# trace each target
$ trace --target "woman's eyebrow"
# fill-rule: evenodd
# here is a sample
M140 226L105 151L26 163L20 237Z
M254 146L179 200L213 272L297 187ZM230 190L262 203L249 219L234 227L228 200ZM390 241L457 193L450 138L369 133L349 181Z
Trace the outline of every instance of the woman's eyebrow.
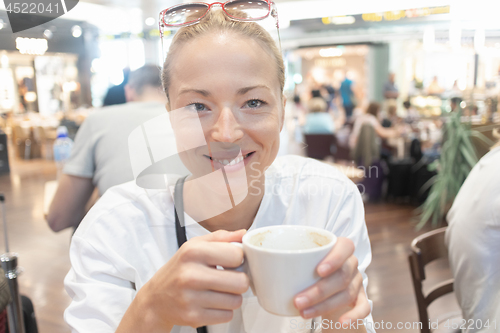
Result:
M248 92L254 89L261 88L267 89L270 90L270 88L268 86L264 85L256 85L254 86L246 87L239 89L237 93L240 95L246 94Z
M195 93L205 96L203 97L208 97L212 95L209 91L200 89L193 89L189 88L187 89L181 89L180 93L178 94L180 95L188 93ZM256 86L251 86L242 88L237 91L237 94L242 95L243 95L250 91L258 88L262 88L270 90L269 86L263 85L254 85Z
M187 93L196 93L204 96L207 97L211 95L209 91L205 90L197 89L181 89L180 93L178 94L181 95Z

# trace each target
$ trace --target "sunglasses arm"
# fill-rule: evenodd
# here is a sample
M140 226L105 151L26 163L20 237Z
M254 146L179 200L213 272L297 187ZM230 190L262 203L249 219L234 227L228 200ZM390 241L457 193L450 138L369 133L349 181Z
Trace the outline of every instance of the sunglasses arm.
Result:
M272 17L276 20L276 26L279 30L279 24L278 13L276 5L274 2L271 2L271 11L270 13Z

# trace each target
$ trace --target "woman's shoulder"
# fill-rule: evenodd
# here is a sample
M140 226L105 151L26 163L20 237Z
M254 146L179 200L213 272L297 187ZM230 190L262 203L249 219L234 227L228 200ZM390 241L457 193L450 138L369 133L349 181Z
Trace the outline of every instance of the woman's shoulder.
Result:
M128 230L147 225L162 225L168 222L167 216L169 212L173 212L173 201L168 190L146 190L136 185L133 181L109 188L89 211L82 221L75 234L82 237L91 232L115 230L119 226L121 230Z

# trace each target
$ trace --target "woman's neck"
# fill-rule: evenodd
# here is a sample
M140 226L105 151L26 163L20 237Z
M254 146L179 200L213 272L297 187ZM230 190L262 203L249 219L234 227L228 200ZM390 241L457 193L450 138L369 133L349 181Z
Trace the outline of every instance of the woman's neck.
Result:
M233 231L243 229L249 229L251 226L259 209L264 193L265 183L263 178L256 187L254 181L251 188L248 189L248 193L242 201L234 206L228 204L229 197L227 193L218 194L206 189L202 190L197 186L190 182L186 182L184 192L184 206L187 214L202 226L211 232L218 230L224 230ZM223 213L217 214L219 212Z

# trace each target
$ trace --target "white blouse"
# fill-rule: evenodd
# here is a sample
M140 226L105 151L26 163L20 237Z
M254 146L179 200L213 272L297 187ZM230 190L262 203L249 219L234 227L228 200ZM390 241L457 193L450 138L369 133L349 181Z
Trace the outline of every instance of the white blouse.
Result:
M178 248L175 231L174 207L171 195L167 190L144 190L132 182L109 189L85 217L73 237L70 249L71 269L65 279L65 287L72 300L64 315L73 332L86 333L108 333L115 332L123 316L139 289L174 255ZM314 160L295 156L284 156L277 159L266 172L265 192L255 220L250 229L273 225L308 225L330 230L337 236L350 238L355 244L355 254L358 259L365 289L368 281L365 271L371 260L371 249L364 217L364 209L359 191L351 181L335 168ZM314 322L297 317L281 317L268 313L260 307L250 289L245 293L242 307L235 311L231 322L207 327L210 333L220 333L313 332ZM187 239L208 234L208 230L195 223L186 225ZM196 329L176 326L171 332L194 333ZM316 318L316 332L321 332L320 318ZM371 315L366 318L371 324L366 328L372 332L373 323Z

